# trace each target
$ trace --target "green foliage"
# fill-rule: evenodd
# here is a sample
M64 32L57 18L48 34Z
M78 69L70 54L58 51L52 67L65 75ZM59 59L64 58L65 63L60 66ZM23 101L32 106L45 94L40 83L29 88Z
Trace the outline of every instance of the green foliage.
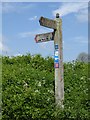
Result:
M55 107L54 88L54 65L53 60L51 57L43 58L42 56L38 55L32 56L29 54L25 56L19 56L10 58L8 57L2 57L2 104L2 120L44 120L42 119L51 120L66 120L70 119L81 120L89 120L89 115L88 110L89 108L88 91L87 77L88 73L87 74L88 65L84 63L74 62L74 61L70 63L64 63L64 78L65 92L64 109L62 110L58 108Z

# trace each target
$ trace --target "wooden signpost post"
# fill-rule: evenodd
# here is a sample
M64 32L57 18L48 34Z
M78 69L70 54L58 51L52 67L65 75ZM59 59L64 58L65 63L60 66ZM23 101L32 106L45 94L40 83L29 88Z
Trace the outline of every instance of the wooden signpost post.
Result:
M35 37L35 39L36 43L50 41L50 40L54 40L54 60L55 76L55 97L56 105L62 108L63 108L64 94L64 85L63 70L63 52L62 37L62 21L60 17L59 19L59 15L57 12L56 17L56 18L57 19L53 20L47 18L41 17L39 21L42 26L54 29L54 32L41 34L37 34Z

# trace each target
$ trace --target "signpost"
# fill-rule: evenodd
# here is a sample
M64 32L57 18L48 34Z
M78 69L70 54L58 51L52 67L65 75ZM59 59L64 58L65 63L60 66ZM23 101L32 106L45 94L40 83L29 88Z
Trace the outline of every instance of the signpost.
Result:
M48 27L49 28L56 29L56 25L57 27L56 22L55 20L54 20L42 17L41 17L39 21L41 26Z
M63 70L63 53L62 49L63 51L62 38L62 21L60 17L59 19L59 14L56 15L56 20L57 26L54 38L54 47L55 45L54 49L56 54L55 57L57 54L58 58L58 65L59 64L57 68L55 68L55 94L56 104L61 107L63 108L64 94L64 85ZM56 66L57 62L54 63Z
M54 40L54 32L50 32L50 33L41 34L37 34L35 38L36 43L45 42L49 41Z
M64 85L63 70L63 49L62 45L63 47L62 42L62 21L60 17L59 19L59 15L57 12L56 17L56 18L57 19L53 20L47 18L41 17L39 21L42 26L54 29L54 32L50 33L40 34L36 35L35 39L36 43L50 41L50 40L54 40L54 60L55 76L55 97L56 105L61 107L61 108L63 107L64 95Z

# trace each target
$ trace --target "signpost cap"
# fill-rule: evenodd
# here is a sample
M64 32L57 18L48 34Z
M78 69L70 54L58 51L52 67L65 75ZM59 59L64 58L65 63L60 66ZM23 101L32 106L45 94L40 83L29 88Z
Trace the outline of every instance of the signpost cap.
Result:
M56 13L56 18L59 18L59 13Z

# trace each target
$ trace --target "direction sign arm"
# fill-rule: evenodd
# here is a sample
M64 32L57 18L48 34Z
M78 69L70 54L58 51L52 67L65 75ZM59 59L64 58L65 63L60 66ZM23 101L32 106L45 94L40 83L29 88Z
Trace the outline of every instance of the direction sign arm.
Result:
M54 32L48 32L50 33L38 34L36 35L35 38L36 43L45 42L49 41L54 40Z
M41 26L48 27L49 28L56 29L56 25L57 27L56 22L55 20L54 20L42 17L41 16L39 22Z

